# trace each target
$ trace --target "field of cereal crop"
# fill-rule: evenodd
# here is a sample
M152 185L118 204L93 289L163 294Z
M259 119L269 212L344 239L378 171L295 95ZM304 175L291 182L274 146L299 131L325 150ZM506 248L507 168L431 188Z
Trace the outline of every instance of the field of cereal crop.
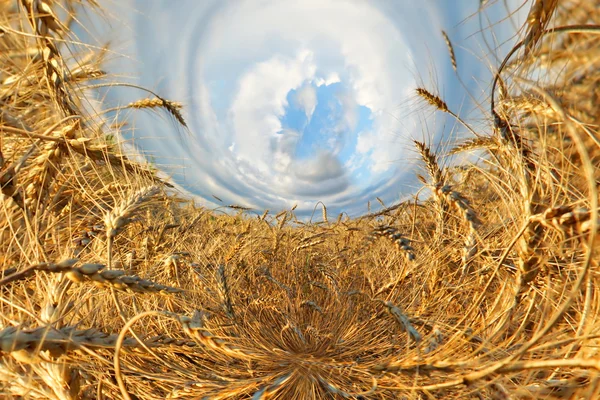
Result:
M296 217L293 209L253 214L233 204L226 213L195 206L160 179L152 167L130 160L112 138L119 127L93 114L86 95L97 86L116 82L102 70L106 49L76 45L70 29L82 12L103 14L93 0L0 0L0 397L10 399L426 399L600 399L600 248L599 234L600 131L600 3L596 0L534 0L521 39L495 74L485 128L475 130L430 87L415 87L415 96L434 112L454 115L471 135L468 140L447 144L448 153L437 153L429 143L415 142L415 151L422 159L419 178L432 195L428 199L381 206L382 210L354 218L328 214L324 204L321 215L309 221ZM121 109L150 109L170 116L186 130L179 102L151 93ZM486 162L446 167L445 156L477 151Z

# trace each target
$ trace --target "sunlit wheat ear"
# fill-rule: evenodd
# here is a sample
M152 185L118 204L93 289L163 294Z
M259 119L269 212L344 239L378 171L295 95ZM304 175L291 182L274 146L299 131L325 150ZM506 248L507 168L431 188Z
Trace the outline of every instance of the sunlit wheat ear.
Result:
M130 219L141 204L159 192L159 188L155 185L142 188L123 201L109 212L105 214L104 222L106 231L107 246L106 250L107 254L107 261L108 269L112 269L113 245L114 238L132 221Z
M171 101L158 96L157 97L138 100L125 105L106 109L101 112L105 114L116 111L121 111L127 109L155 109L160 108L164 109L179 122L182 126L188 128L181 112L183 106L180 102ZM215 195L214 197L218 199Z
M262 215L258 216L258 220L262 222L263 220L264 222L269 213L269 211L267 208L263 213Z
M457 71L457 63L453 45L452 44L449 37L446 32L442 30L441 32L448 49L449 54L452 66L455 72Z
M530 53L535 47L541 39L559 3L559 0L534 0L527 18L527 29L525 41L526 47L526 53Z
M409 318L404 314L400 308L389 301L385 301L379 300L387 309L394 319L402 328L409 336L411 340L418 344L422 341L422 335L414 328L410 322Z
M481 136L467 123L457 114L450 110L446 102L442 100L439 96L435 95L426 89L424 88L416 88L415 90L418 96L422 98L428 103L435 108L440 111L446 113L450 115L470 132L473 136L477 137Z
M43 0L39 1L21 0L21 4L31 27L37 35L36 40L41 51L44 69L47 83L51 90L54 102L65 115L77 115L78 111L70 94L69 89L65 84L67 80L67 70L63 59L57 47L51 32L59 32L67 30L54 12L49 2Z
M404 237L397 228L385 225L375 227L372 232L375 235L379 236L386 237L392 241L398 249L402 251L408 261L414 261L416 257L414 253L414 248L410 245L410 240Z
M104 348L114 348L116 341L118 335L108 334L92 328L79 330L76 327L68 326L57 329L50 326L28 329L21 329L17 327L9 327L5 328L0 331L0 348L2 352L10 354L17 359L22 360L27 359L31 361L39 357L41 352L48 352L51 357L58 357L64 355L71 351L78 350L83 346L93 349ZM138 342L134 339L126 339L124 343L126 347L138 346Z
M235 315L233 306L231 298L230 288L228 282L225 265L220 265L218 268L216 273L217 277L218 287L219 293L221 297L223 308L228 318L235 320Z
M104 77L108 74L105 71L94 65L86 64L83 63L78 66L70 71L70 75L68 77L69 82L80 82Z
M99 287L113 288L119 291L138 293L162 293L167 294L180 293L184 290L159 284L155 282L143 279L136 276L126 275L126 272L121 270L108 269L102 264L84 264L79 267L73 267L69 270L65 272L65 276L72 281L78 283L89 281Z
M508 180L516 179L516 185L521 198L523 217L528 218L543 211L545 207L541 206L542 187L538 182L538 174L539 170L537 157L523 136L528 132L517 126L512 126L508 120L509 116L500 116L494 110L495 131L499 144L498 149L501 156L500 161L509 173ZM515 287L515 297L512 305L506 315L510 315L520 302L522 293L529 283L535 279L539 271L538 266L543 259L539 247L542 240L543 230L540 222L535 220L526 222L525 229L519 237L517 249L519 255L518 264L519 270Z
M464 141L454 146L448 153L450 155L458 154L458 153L482 149L487 149L493 151L497 150L500 145L495 137L479 137L481 138L469 139Z
M193 317L182 316L170 313L175 318L180 322L185 333L198 342L199 344L216 351L221 352L232 357L247 360L253 358L253 354L234 345L221 338L217 337L208 331L204 326L204 316L201 312L195 311Z
M446 175L440 167L436 156L425 143L419 142L415 140L414 143L425 165L425 168L430 178L430 182L428 184L426 179L419 176L423 183L433 188L445 185ZM444 233L446 227L448 215L448 204L440 197L436 191L432 191L438 208L439 215L436 226L436 237L441 237Z
M278 222L276 229L273 229L273 249L271 253L276 254L278 249L280 245L280 241L284 234L283 229L287 221L289 216L288 212L284 210L277 214L275 218Z
M57 327L63 326L61 319L73 309L74 303L65 300L66 293L70 283L69 281L58 275L53 276L46 276L47 279L41 280L38 285L39 290L44 292L44 298L41 304L40 318L44 323L53 324Z
M156 97L158 98L152 98L142 99L128 104L124 107L137 109L152 108L163 107L171 112L171 110L178 111L182 109L183 107L181 103L170 101L162 98Z
M296 247L292 250L293 253L297 252L301 250L310 248L316 246L325 242L325 240L324 239L321 239L301 244Z
M57 263L44 263L36 264L18 272L5 276L0 282L0 287L30 277L37 271L49 273L62 273L68 279L75 283L90 282L99 287L111 287L117 290L138 293L182 293L181 289L166 286L134 276L130 276L121 270L111 270L105 269L105 265L101 264L84 264L78 267L73 266L78 262L78 259L67 259Z
M286 210L281 211L275 215L275 219L279 221L278 225L279 229L283 228L283 227L287 221L288 214Z
M28 173L27 179L29 182L25 189L25 205L30 209L43 197L44 193L53 181L67 155L66 150L65 143L58 141L49 141L42 144L39 152L35 157L31 159L31 167ZM75 132L77 124L71 124L59 129L57 129L49 134L51 138L68 139L72 139Z
M502 120L496 131L499 135L501 161L506 169L511 173L510 179L516 178L518 192L521 197L523 217L528 218L543 211L544 207L541 205L542 187L537 181L538 167L535 155L522 135L523 131L517 126L511 126L507 121ZM515 309L521 300L521 295L527 284L535 279L539 271L538 265L542 259L539 247L542 240L543 230L540 221L531 221L526 224L524 232L520 235L517 248L519 256L518 263L519 271L515 288L515 296L511 311Z
M124 169L128 172L140 176L146 173L153 181L158 182L167 187L173 187L168 182L164 182L154 175L153 171L141 165L133 163L125 156L120 154L114 154L118 150L105 144L90 144L90 139L82 138L67 140L68 149L88 159L102 163L108 162L118 170Z
M143 203L159 192L159 188L156 186L149 186L139 190L128 197L106 214L105 219L105 224L107 233L107 237L109 240L115 237L125 226L131 222L131 218L138 207Z
M445 184L445 176L438 164L436 155L423 143L415 141L415 145L420 154L428 172L432 180L432 185L433 193L438 202L442 216L442 224L446 218L445 214L449 211L447 205L454 209L468 225L469 229L469 233L465 241L465 247L463 251L463 268L466 268L466 264L469 260L477 251L476 235L480 222L475 212L471 207L467 199L449 185Z
M535 157L529 145L517 128L512 126L507 116L501 116L494 110L494 119L495 133L497 137L498 146L495 147L507 156L510 169L516 170L523 169L522 173L527 180L531 179L531 174L534 173L536 168L533 160Z
M34 275L36 271L44 271L52 273L59 273L69 271L79 260L77 259L65 259L55 263L43 263L35 264L18 271L16 269L9 274L4 272L3 277L0 281L0 287L8 284L14 282L28 278Z
M446 103L440 97L433 94L427 90L423 88L417 88L416 93L425 100L431 105L437 109L443 112L449 112L449 109Z
M445 175L440 167L438 163L437 157L430 149L426 144L415 140L414 143L421 157L425 164L426 169L429 175L432 180L432 185L436 186L440 184L445 184Z
M481 223L475 212L471 207L467 199L458 192L453 190L450 185L436 187L435 191L438 197L443 198L462 218L468 225L469 229L469 233L465 241L465 246L463 250L463 271L466 272L467 262L477 253L477 231Z
M565 239L568 234L575 235L589 233L592 225L592 214L589 209L582 207L577 207L572 205L564 206L549 207L542 213L534 215L529 220L533 222L538 222L548 228L555 229L562 233Z

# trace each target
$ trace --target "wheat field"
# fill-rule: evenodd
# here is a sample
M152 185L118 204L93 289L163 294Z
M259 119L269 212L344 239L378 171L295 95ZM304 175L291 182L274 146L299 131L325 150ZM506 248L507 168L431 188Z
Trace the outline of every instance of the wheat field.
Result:
M131 161L112 137L123 125L107 122L91 111L87 96L92 87L116 82L101 68L108 49L78 46L72 31L80 12L104 13L93 0L0 0L0 397L8 399L502 399L600 399L600 304L599 231L600 133L600 3L596 0L534 0L519 42L498 69L490 86L486 128L476 131L447 105L433 88L415 87L415 96L434 112L451 114L471 136L465 141L447 144L448 152L435 152L428 143L415 142L415 152L422 160L419 178L432 195L428 199L406 201L357 218L329 215L324 204L321 217L309 221L298 219L293 209L254 213L232 204L227 213L199 207L182 197L149 166ZM185 130L180 103L151 94L115 111L149 109L169 116ZM479 162L448 166L447 157L468 152L479 155ZM446 35L449 57L453 57L452 44Z

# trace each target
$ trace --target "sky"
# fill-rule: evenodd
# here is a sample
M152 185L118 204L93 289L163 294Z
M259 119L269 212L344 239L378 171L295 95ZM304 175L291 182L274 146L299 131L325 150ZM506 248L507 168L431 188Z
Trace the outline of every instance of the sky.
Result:
M309 215L320 200L334 213L345 212L353 217L367 212L367 203L379 198L389 205L414 195L422 185L415 178L421 172L412 141L416 139L440 148L466 135L452 119L435 112L414 94L417 87L424 87L441 96L454 110L477 127L483 115L478 107L488 97L491 69L510 48L530 6L521 0L489 2L481 19L477 15L479 0L145 0L105 1L111 26L88 30L98 42L110 40L112 52L108 69L120 77L116 80L131 82L152 89L165 98L182 102L189 131L178 128L172 119L138 111L128 117L132 130L123 130L122 137L130 151L141 154L161 170L182 192L209 207L233 204L249 207L260 213L266 209L277 211L297 206L298 215ZM106 107L127 103L146 96L143 92L125 88L111 90L106 99ZM453 71L441 30L448 32L456 51L459 75Z

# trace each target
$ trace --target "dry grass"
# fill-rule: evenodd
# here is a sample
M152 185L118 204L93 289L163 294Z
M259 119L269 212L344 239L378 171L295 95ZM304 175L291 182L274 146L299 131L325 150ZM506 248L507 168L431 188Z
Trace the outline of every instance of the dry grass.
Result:
M535 1L520 44L499 70L488 129L453 147L452 152L480 149L483 162L460 169L442 167L444 154L436 154L424 143L415 143L429 177L423 180L433 193L430 200L393 205L360 218L329 220L323 203L320 223L298 222L293 209L257 217L234 205L237 215L217 214L179 199L147 168L128 161L108 137L114 133L85 112L84 83L105 77L100 64L105 52L71 54L69 28L78 7L93 8L93 1L0 1L0 374L0 398L96 399L233 398L276 399L370 398L375 399L597 399L600 395L600 293L598 219L600 66L600 29L593 24L600 16L597 0ZM183 125L178 104L156 96L123 107L164 109ZM454 115L442 99L421 87L417 93L439 110Z

